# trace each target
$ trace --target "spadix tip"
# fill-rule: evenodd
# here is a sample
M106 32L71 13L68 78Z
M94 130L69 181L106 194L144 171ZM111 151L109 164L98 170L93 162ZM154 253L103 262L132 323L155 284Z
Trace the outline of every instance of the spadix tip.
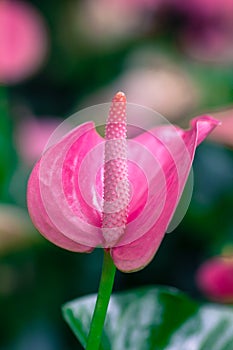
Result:
M121 92L117 92L113 98L112 102L126 102L126 97L124 93L120 91Z

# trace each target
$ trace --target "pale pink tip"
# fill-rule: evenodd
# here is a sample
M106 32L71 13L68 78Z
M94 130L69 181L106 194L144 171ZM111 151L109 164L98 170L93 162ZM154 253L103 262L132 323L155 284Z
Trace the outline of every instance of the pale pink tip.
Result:
M123 92L120 92L116 93L112 100L112 102L124 102L125 104L126 100L126 97L124 93Z

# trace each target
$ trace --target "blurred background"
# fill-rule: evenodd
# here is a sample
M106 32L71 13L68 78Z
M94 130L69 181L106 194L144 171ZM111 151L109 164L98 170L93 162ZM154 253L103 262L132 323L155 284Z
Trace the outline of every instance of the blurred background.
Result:
M194 191L190 207L183 221L174 232L166 236L154 260L141 272L130 274L116 273L115 291L151 284L162 284L177 287L198 300L233 301L233 221L232 217L233 195L233 0L82 0L20 1L0 0L0 297L1 327L0 350L72 350L80 348L75 338L62 319L60 308L62 304L77 297L97 291L103 253L98 249L90 255L70 253L54 246L41 237L33 227L27 213L25 196L27 180L34 163L38 159L49 136L59 123L76 111L96 103L109 102L115 92L121 90L126 93L129 101L152 108L172 122L185 127L193 116L208 113L222 120L222 125L198 148L194 165ZM221 298L224 293L213 296L206 286L205 274L200 274L200 267L208 261L216 260L216 256L228 265L228 270L217 269L217 273L228 294ZM216 263L213 269L209 264L212 275L216 272Z

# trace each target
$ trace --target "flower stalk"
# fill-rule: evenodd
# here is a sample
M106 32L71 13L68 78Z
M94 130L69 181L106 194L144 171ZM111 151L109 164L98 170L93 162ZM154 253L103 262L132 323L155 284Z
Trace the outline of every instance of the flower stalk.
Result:
M97 299L93 315L89 333L87 343L86 350L98 350L100 347L102 333L109 303L115 278L116 268L110 255L108 250L104 250L104 254L102 271L98 293Z

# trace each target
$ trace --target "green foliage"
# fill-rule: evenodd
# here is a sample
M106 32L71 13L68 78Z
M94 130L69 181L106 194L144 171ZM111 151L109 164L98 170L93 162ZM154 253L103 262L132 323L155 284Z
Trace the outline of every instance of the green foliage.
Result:
M15 153L13 148L12 141L12 129L11 120L9 117L9 106L6 94L6 90L0 86L0 201L9 201L9 197L8 188L10 180L16 161Z
M184 294L173 288L161 287L146 287L116 294L112 296L105 324L105 328L102 338L102 350L174 350L228 350L232 349L233 339L233 308L229 307L212 304L204 304L198 303L190 299ZM96 296L92 295L87 297L83 297L68 303L63 308L63 313L64 317L76 336L85 347Z

